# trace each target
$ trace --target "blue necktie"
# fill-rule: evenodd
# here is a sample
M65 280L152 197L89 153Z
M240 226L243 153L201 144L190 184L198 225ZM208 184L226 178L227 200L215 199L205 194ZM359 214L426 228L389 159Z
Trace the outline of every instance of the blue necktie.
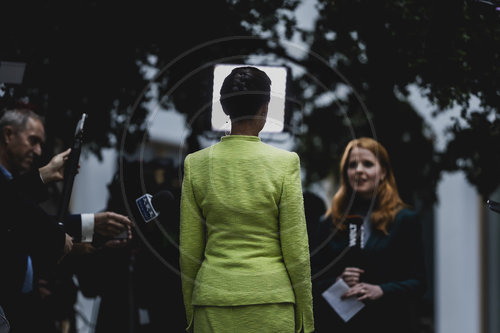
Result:
M33 270L31 258L28 254L27 259L27 265L24 282L22 289L22 293L28 293L32 291L33 289Z

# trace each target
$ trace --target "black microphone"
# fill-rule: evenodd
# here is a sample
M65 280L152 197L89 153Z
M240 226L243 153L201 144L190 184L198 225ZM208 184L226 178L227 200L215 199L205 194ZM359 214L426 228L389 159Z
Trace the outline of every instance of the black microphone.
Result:
M360 215L348 215L346 218L346 223L348 224L349 228L349 246L352 247L361 249L361 226L363 225L364 217Z
M65 164L64 171L64 183L62 193L60 198L58 214L57 215L57 221L60 226L63 226L68 216L68 208L72 192L75 177L78 171L78 167L82 145L83 143L84 126L87 116L84 112L81 118L78 122L76 128L72 147L68 159Z
M487 200L487 204L489 208L493 211L497 213L500 213L500 203L491 200Z
M142 218L147 223L154 219L158 217L161 210L170 202L174 200L174 196L169 190L163 190L153 195L147 193L136 199L136 203Z
M362 239L362 226L364 221L364 217L360 215L348 215L345 221L348 225L349 229L349 245L351 254L350 255L351 261L350 259L350 264L356 267L362 268L363 265L362 260L362 253L361 255L362 245L361 243Z

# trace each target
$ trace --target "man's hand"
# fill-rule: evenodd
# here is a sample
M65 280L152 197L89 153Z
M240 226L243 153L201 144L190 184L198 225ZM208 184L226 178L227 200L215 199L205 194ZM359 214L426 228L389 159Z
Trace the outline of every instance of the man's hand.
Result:
M129 239L114 239L107 241L104 245L104 247L108 248L112 248L116 249L117 248L122 248L129 244Z
M94 214L94 232L95 232L105 237L113 237L125 231L129 232L132 225L132 221L127 217L123 215L112 212L103 212Z
M64 255L68 254L72 249L73 246L72 237L66 233L65 236L65 243L63 251Z
M68 148L67 150L54 156L46 166L39 168L40 175L42 180L45 184L49 183L53 181L58 181L63 180L64 176L64 167L65 163L69 156L71 149L72 148Z
M63 248L63 252L59 259L57 260L57 264L60 264L68 254L68 253L72 251L73 245L72 237L69 234L65 233L65 243Z
M41 298L44 299L52 294L51 289L50 291L49 283L47 280L43 279L39 279L37 284L38 286L38 291L40 295Z
M75 243L72 248L71 255L75 255L90 254L95 252L98 250L90 243Z
M127 234L127 238L117 239L112 239L107 241L104 245L104 247L111 248L122 248L126 246L132 238L132 231L130 226L128 226Z

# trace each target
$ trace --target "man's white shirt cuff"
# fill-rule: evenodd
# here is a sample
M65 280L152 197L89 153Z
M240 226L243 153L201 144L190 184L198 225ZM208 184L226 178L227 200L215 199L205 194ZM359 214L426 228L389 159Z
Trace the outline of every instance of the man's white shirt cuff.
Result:
M81 241L84 242L92 242L93 238L94 228L94 214L81 214L82 232L82 237Z

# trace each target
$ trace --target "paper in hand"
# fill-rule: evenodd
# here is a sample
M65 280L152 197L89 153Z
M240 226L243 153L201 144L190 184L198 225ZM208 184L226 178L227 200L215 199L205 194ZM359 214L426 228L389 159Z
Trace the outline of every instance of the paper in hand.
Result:
M330 305L345 322L349 321L354 315L362 309L366 305L361 301L357 300L357 298L353 297L342 299L341 296L350 289L343 279L338 279L335 283L322 293L322 295Z

